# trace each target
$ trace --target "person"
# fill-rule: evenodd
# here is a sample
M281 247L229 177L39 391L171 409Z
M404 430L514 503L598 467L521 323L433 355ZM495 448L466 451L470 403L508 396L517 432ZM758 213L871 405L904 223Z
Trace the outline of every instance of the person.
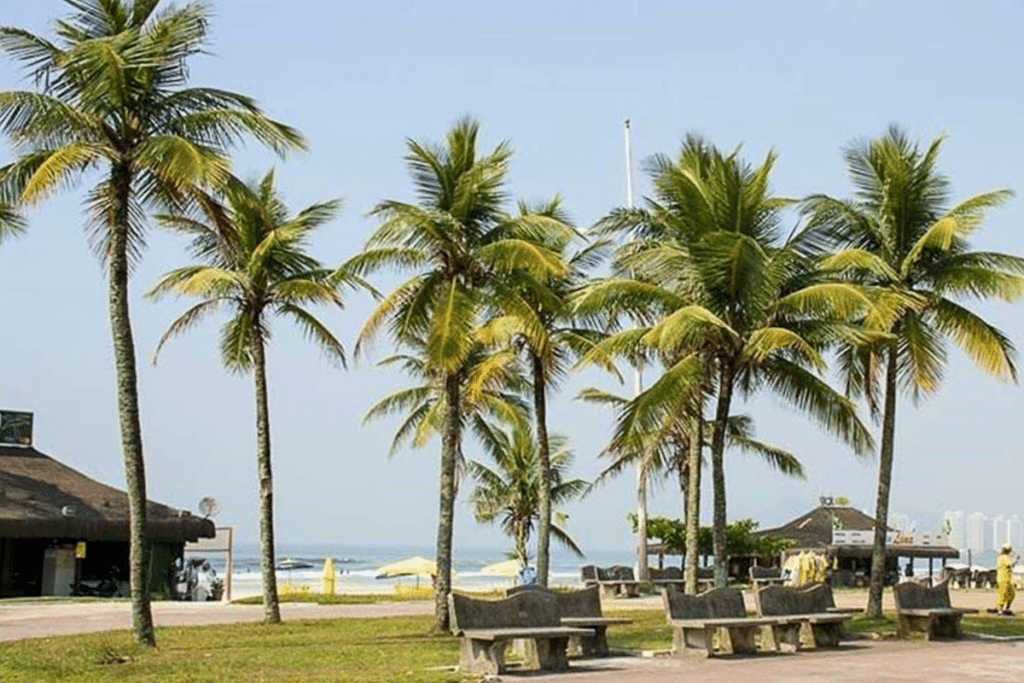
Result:
M536 587L538 578L536 569L527 562L520 570L517 575L519 583L522 587L532 588Z
M997 573L996 582L999 602L997 612L1004 615L1011 615L1010 607L1015 596L1015 590L1013 584L1013 567L1020 556L1011 559L1012 545L1008 542L1001 547L996 566Z

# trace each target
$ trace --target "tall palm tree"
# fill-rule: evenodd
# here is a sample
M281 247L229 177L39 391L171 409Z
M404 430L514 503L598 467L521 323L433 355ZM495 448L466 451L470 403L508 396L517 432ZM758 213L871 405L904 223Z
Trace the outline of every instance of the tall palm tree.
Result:
M581 479L568 479L568 472L575 458L566 447L568 440L558 435L551 435L548 442L551 449L550 463L546 477L539 455L539 445L525 425L514 425L508 432L490 423L480 435L485 451L493 462L493 467L478 461L468 462L469 473L477 482L470 498L478 522L491 523L499 520L503 531L514 540L516 558L525 563L528 557L528 541L535 524L539 526L541 519L540 501L543 489L548 488L550 504L557 506L579 498L587 489L589 483ZM551 535L564 546L578 556L583 557L582 551L560 523L567 516L556 512L551 527Z
M537 241L557 256L562 266L562 272L549 274L543 281L537 281L529 271L519 270L511 274L509 283L518 293L511 307L505 308L501 299L493 307L495 316L488 320L477 333L477 338L484 344L506 348L506 353L499 352L496 357L511 362L522 355L532 377L533 411L542 485L539 490L539 515L536 558L539 586L547 587L550 564L550 546L552 503L549 491L552 485L547 416L547 397L567 371L569 358L591 347L601 335L595 330L580 327L573 318L569 295L585 281L587 272L603 260L607 244L600 240L574 252L569 251L574 241L582 240L562 207L560 197L534 207L520 202L518 228L527 228L521 238ZM524 316L520 304L527 303ZM471 384L467 391L474 392L475 386Z
M19 158L0 170L0 198L27 204L37 203L98 168L100 179L86 197L93 242L107 269L109 310L117 378L118 407L130 520L130 573L135 637L139 642L155 645L148 595L144 459L138 400L135 351L129 314L128 277L145 244L146 211L154 207L178 206L187 201L195 185L223 180L228 168L227 148L249 136L281 153L304 144L298 131L268 119L250 97L217 89L187 87L191 57L206 51L211 8L199 2L159 9L160 0L66 0L72 14L56 23L55 41L15 27L0 27L0 49L25 66L38 89L0 92L0 127L11 139Z
M191 237L191 251L199 263L168 272L148 294L156 298L169 293L201 299L172 323L158 345L188 330L214 312L225 310L230 316L221 333L221 355L224 365L234 373L253 373L255 385L257 468L259 477L261 561L265 621L273 623L281 622L275 573L270 421L266 369L266 346L270 338L270 321L273 315L290 319L330 360L345 364L344 348L327 327L307 308L311 305L343 306L337 289L341 279L308 254L308 241L314 230L334 218L339 205L337 201L320 202L291 215L274 185L274 172L268 172L259 183L249 185L231 180L219 201L204 202L203 217L160 215L160 223ZM348 284L357 284L357 279L349 278Z
M948 340L956 344L986 372L1006 381L1017 380L1016 351L1006 335L960 303L965 299L1018 301L1024 294L1024 259L1003 253L972 250L968 238L981 227L986 210L1002 205L1012 194L1007 190L982 193L951 205L950 183L936 168L942 136L921 149L901 128L894 126L874 140L853 142L844 153L854 190L853 199L842 200L820 195L807 199L806 208L815 223L840 249L822 264L856 283L875 289L892 303L889 314L867 321L890 335L871 345L847 344L839 358L851 395L865 395L875 414L882 393L882 429L868 616L880 616L885 566L885 543L892 474L897 397L901 387L916 399L937 390L944 370Z
M473 333L478 325L485 289L491 299L498 296L512 304L519 295L504 282L503 277L522 268L540 278L561 269L556 256L533 242L514 236L512 227L525 222L504 212L510 145L502 142L486 156L477 156L478 123L468 118L458 121L447 133L444 145L426 144L408 139L406 159L420 203L384 200L369 213L383 222L369 238L365 250L345 263L344 269L359 276L387 267L415 273L379 302L361 330L356 345L357 354L387 326L390 335L398 344L415 339L425 340L425 363L431 374L442 378L447 404L442 442L437 550L437 587L434 631L445 632L449 629L448 598L451 588L451 559L456 470L462 439L461 406L465 364L474 347Z
M603 229L630 232L636 241L620 261L624 270L644 273L643 279L613 277L591 285L576 304L583 311L633 307L636 316L656 317L654 323L617 333L595 347L590 356L638 354L637 347L653 349L675 363L664 373L667 384L711 385L715 393L710 452L714 506L713 517L716 583L724 586L726 579L726 508L724 462L728 419L734 395L768 388L852 446L857 453L866 454L873 444L851 401L834 390L819 376L826 367L821 351L838 339L857 337L860 333L847 323L850 316L870 307L871 299L852 285L818 282L813 260L820 248L821 237L810 228L782 235L781 210L792 202L770 194L769 179L776 155L771 154L756 168L739 159L738 150L727 156L699 137L688 136L677 159L657 155L646 164L656 192L644 208L616 210L602 222Z

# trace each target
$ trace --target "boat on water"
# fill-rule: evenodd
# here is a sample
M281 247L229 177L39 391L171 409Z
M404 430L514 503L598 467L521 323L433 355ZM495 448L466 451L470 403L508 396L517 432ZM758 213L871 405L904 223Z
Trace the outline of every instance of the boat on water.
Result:
M302 560L298 560L291 558L288 558L281 560L277 563L275 568L278 570L283 570L306 569L314 568L313 564Z

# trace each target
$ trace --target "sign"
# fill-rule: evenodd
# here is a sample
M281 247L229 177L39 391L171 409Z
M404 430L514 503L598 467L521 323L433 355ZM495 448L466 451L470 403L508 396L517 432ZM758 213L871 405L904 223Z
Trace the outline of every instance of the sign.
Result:
M76 544L75 551L75 559L86 559L86 541L80 541Z
M0 411L0 445L32 446L33 414L28 412Z
M848 530L838 529L833 531L832 536L832 544L838 546L872 546L874 541L874 530ZM897 540L897 532L888 532L886 536L886 545L893 545Z

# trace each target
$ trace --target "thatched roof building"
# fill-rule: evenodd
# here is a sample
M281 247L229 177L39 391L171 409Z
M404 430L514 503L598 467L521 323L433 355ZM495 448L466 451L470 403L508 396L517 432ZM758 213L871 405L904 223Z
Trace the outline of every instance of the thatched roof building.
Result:
M59 538L104 541L128 541L128 498L125 492L96 481L29 446L0 445L0 538ZM150 501L147 508L147 535L150 541L178 543L215 536L214 522Z
M776 528L757 531L756 536L773 536L788 539L795 544L786 553L811 551L839 557L866 558L871 556L872 546L869 540L874 531L876 523L874 518L852 507L832 504L826 501L817 507ZM934 543L923 544L915 536L896 534L889 529L891 538L886 547L887 555L892 558L959 558L959 551L947 545Z

